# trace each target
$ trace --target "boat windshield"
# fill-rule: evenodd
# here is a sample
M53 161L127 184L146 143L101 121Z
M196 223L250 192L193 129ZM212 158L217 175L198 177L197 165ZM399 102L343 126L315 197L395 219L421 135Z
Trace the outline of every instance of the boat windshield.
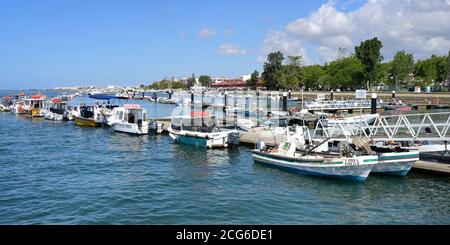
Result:
M139 109L128 109L127 113L127 117L126 119L128 123L138 124L143 122L147 121L146 114L145 110Z

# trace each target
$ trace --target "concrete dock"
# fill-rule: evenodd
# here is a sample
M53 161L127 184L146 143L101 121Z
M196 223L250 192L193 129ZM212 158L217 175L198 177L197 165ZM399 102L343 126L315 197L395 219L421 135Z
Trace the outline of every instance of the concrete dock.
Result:
M419 160L414 165L412 169L412 171L422 172L434 174L439 175L450 176L450 164L447 164L434 162Z

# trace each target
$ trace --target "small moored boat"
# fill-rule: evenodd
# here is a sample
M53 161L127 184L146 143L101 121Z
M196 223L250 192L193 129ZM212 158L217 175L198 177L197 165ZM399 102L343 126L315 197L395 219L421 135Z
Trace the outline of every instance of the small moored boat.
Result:
M280 143L277 148L267 148L263 146L256 150L252 151L255 163L261 163L266 165L301 174L320 176L325 176L351 180L359 182L364 182L373 168L378 163L378 156L374 155L356 155L346 156L322 154L311 152L298 152L296 149L296 145L293 141L287 140Z
M12 98L10 96L6 96L2 98L2 101L0 105L0 111L5 112L10 112L11 108L10 108L12 104Z
M76 106L73 116L76 124L80 126L95 127L99 127L104 125L107 124L107 120L109 116L109 113L107 108L96 106L98 105L81 105L77 107Z
M46 97L40 94L36 95L34 95L26 99L25 100L25 104L24 109L25 107L25 113L27 117L35 118L38 117L44 117L44 115L43 108Z
M61 98L57 97L59 98L54 98L47 104L47 108L45 110L44 108L44 113L45 119L49 120L58 121L67 121L73 119L68 110L67 102Z
M126 104L121 107L115 107L112 111L111 115L108 120L108 124L112 127L114 131L123 132L127 133L140 135L144 134L148 134L149 126L147 120L147 111L143 108L136 104Z
M171 138L178 143L210 148L219 147L227 147L230 145L239 145L239 133L234 129L228 129L216 127L215 118L214 116L210 116L202 112L201 114L193 113L187 116L181 116L172 118L172 122L168 129Z
M385 174L399 176L406 176L409 171L415 163L415 162L419 160L419 150L410 150L399 147L384 147L372 146L371 148L378 156L378 163L372 170L373 173L381 174Z

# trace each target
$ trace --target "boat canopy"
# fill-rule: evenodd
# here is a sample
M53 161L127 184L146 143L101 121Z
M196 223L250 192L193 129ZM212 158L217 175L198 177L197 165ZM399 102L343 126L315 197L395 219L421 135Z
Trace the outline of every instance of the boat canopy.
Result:
M44 100L44 96L40 95L34 95L30 97L30 100Z
M89 99L90 98L98 100L110 100L117 99L116 95L114 94L99 93L97 94L93 94L89 95Z
M54 103L62 103L62 99L60 98L53 98L52 101Z

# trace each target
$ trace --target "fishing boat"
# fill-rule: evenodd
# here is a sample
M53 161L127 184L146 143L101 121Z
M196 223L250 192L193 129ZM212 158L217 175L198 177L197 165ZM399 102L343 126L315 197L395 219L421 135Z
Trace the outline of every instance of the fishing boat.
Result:
M10 108L12 104L12 98L10 96L6 96L2 98L2 101L0 105L0 111L5 112L10 112L11 108Z
M419 150L409 150L398 146L396 147L385 147L371 146L371 150L375 152L378 156L378 164L372 169L372 173L393 175L398 176L406 176L409 171L415 163L415 162L419 160Z
M291 140L289 139L281 142L276 148L266 148L263 142L259 142L259 148L252 151L253 158L255 163L259 163L300 174L332 177L351 180L358 182L364 182L370 173L372 169L378 162L378 155L369 155L347 154L337 155L318 153L307 151L297 151L297 145Z
M25 99L25 106L24 104L25 112L26 116L31 118L44 117L44 113L43 110L44 104L46 97L40 94L36 95L34 95L30 97Z
M360 124L364 125L369 124L369 125L373 123L379 115L380 114L364 114L362 115L345 117L341 116L336 116L336 115L329 117L326 119L324 121L325 126L330 127L334 127L338 125L354 125L359 126Z
M80 126L95 127L97 127L102 126L107 124L107 120L109 116L109 112L107 108L98 106L99 105L86 105L82 104L82 105L76 107L73 113L73 117L76 124Z
M412 106L402 102L400 99L398 102L392 101L394 102L388 103L386 103L382 104L384 109L387 110L393 110L397 112L408 112L412 110L413 108Z
M183 144L194 145L194 146L210 148L220 147L225 148L231 145L239 145L239 133L234 129L228 129L216 127L215 116L210 116L206 113L202 112L200 113L191 113L191 115L174 117L172 119L171 124L168 129L170 137L176 142Z
M26 95L23 93L21 93L17 95L13 95L14 98L10 107L11 109L11 113L18 114L25 114L25 103Z
M68 110L67 102L61 97L56 97L58 98L53 98L50 102L46 104L46 108L44 110L44 115L45 119L49 120L58 121L64 121L73 120L72 116Z
M149 126L147 120L147 111L139 105L135 104L125 104L124 106L113 108L111 115L108 120L108 125L112 127L114 131L123 132L127 133L140 135L144 134L148 134L149 130Z

